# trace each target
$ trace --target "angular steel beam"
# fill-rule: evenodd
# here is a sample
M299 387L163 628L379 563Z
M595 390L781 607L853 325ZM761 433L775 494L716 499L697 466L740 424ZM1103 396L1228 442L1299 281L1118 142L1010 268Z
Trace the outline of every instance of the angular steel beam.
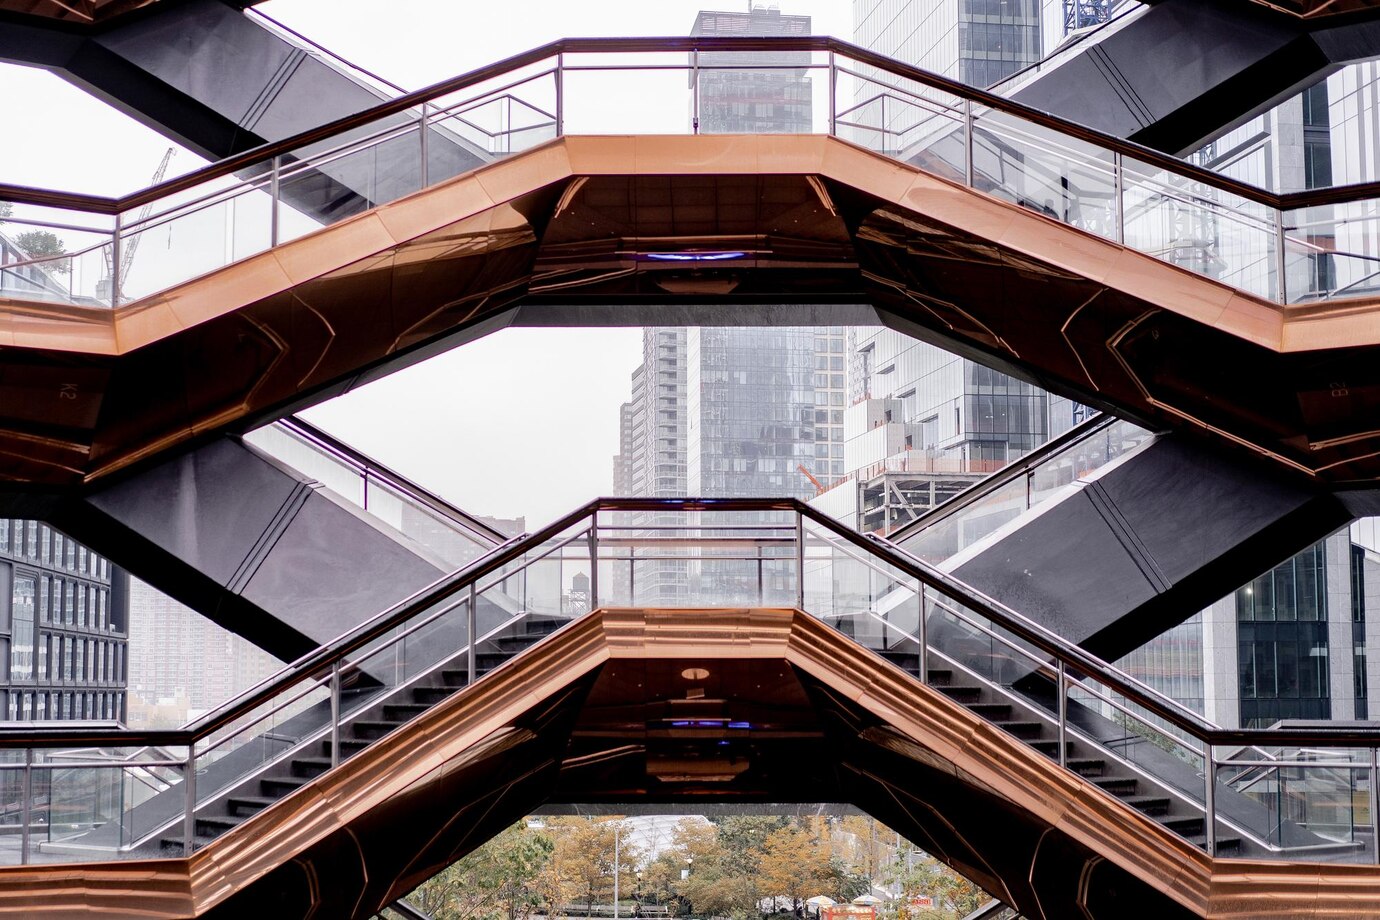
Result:
M1279 103L1346 64L1380 55L1380 22L1373 21L1374 10L1338 20L1307 21L1260 5L1221 0L1163 0L1127 15L1088 38L1056 63L997 90L1023 103L1169 153L1186 153Z

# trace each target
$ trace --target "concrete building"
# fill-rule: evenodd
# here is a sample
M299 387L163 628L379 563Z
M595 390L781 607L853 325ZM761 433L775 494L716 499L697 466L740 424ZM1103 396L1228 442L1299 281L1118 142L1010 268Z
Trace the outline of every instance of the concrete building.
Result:
M0 519L0 717L12 721L67 720L124 720L130 628L128 590L129 578L108 560L47 525L33 520Z

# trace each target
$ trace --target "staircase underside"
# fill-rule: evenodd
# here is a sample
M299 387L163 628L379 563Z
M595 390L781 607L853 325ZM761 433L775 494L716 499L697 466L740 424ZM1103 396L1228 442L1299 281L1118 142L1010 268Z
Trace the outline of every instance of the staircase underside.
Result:
M1109 918L1374 916L1380 909L1380 871L1373 867L1216 860L960 705L884 662L816 619L790 610L609 610L587 616L207 845L192 858L0 870L0 915L145 917L368 917L517 818L546 802L840 801L860 805L1028 916ZM751 727L705 727L710 714ZM681 673L692 666L710 673L693 681Z
M1380 326L1373 301L1283 307L836 139L822 136L566 137L336 224L117 311L16 302L0 305L0 440L7 481L69 489L213 432L243 427L343 392L398 367L508 325L778 324L880 321L1119 414L1251 449L1296 472L1337 483L1380 476L1380 434L1369 424L1380 401ZM709 268L649 259L648 252L695 250L743 252Z

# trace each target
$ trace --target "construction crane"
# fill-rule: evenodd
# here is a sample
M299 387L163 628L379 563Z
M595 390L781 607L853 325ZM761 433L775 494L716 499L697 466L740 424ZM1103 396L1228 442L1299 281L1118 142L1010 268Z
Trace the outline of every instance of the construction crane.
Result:
M116 274L112 271L114 246L102 249L105 266L105 277L97 286L97 296L102 299L109 298L113 307L120 292L114 290ZM118 277L122 283L127 278L143 234L137 233L131 237L125 238L119 263ZM175 154L177 148L169 147L163 156L149 183L150 186L155 186L164 178L171 160ZM154 202L150 201L141 208L134 222L135 225L142 223L151 213Z
M815 486L817 494L821 494L826 490L825 486L802 464L797 464L797 469Z

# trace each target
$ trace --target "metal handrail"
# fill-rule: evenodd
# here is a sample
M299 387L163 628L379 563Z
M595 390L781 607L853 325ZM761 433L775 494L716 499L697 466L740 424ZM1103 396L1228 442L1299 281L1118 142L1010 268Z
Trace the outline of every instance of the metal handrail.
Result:
M1285 729L1224 729L1181 707L1107 663L993 599L884 540L859 534L798 499L631 499L601 498L590 502L535 533L509 542L486 556L441 579L347 633L292 663L283 673L246 692L231 703L180 729L152 731L78 729L0 730L0 749L66 745L137 744L180 746L193 744L266 702L284 690L339 662L424 610L452 596L601 511L722 512L767 511L792 512L955 601L1066 665L1072 678L1081 675L1094 678L1129 701L1211 746L1345 746L1373 748L1380 744L1380 729L1337 728Z
M822 36L730 37L677 37L653 38L569 38L557 40L313 128L283 140L265 144L162 183L122 196L101 196L0 183L0 200L115 215L216 178L226 176L392 115L401 114L444 95L466 89L525 66L565 54L660 52L828 52L842 55L886 73L914 81L984 107L1010 114L1269 207L1284 210L1380 197L1380 181L1279 194L1213 172L1151 148L1085 127L1023 104L895 60L840 39Z
M977 482L889 534L887 540L898 544L944 519L963 510L987 495L1030 473L1034 468L1052 459L1067 448L1108 428L1122 420L1114 416L1098 413L1074 426L994 473Z
M273 427L287 431L307 441L353 469L362 477L372 477L386 486L396 489L418 504L451 520L465 529L479 535L493 547L508 541L509 537L427 489L409 480L392 469L314 425L297 415L291 415L274 423Z

